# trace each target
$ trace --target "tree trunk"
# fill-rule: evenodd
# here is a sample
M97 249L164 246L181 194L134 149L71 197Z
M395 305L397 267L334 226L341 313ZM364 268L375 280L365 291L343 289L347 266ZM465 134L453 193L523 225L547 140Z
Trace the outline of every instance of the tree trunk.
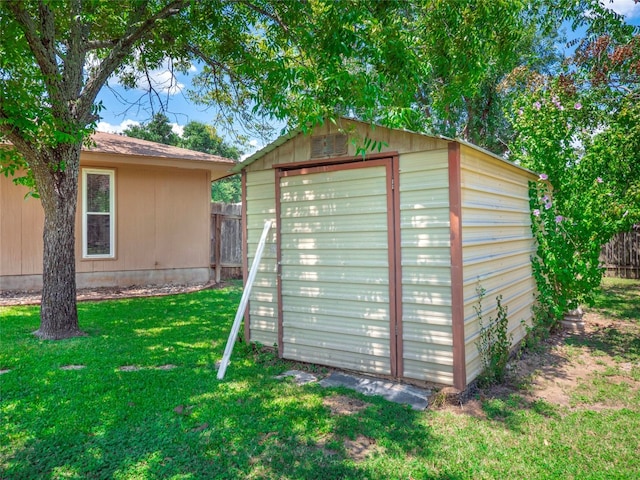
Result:
M44 210L44 226L43 287L41 305L41 319L40 328L33 334L40 338L54 340L84 335L79 328L76 303L75 248L75 221L77 205L79 162L81 145L73 145L63 144L46 153L47 159L42 168L34 166L33 170Z

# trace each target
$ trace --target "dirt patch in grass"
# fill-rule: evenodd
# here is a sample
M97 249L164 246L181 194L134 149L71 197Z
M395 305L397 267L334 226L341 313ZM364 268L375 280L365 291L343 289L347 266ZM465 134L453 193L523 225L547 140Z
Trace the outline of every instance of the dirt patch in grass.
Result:
M362 462L379 449L376 440L360 434L355 439L345 438L341 440L347 456L356 462ZM330 409L332 415L349 415L356 414L370 406L370 404L361 400L342 395L334 395L323 399L323 404ZM332 434L318 441L317 447L322 451L325 456L331 456L339 454L336 450L327 447L331 443L337 439Z
M570 410L579 409L602 410L626 408L633 406L640 397L640 324L610 319L595 313L587 313L584 318L585 322L584 331L575 333L563 331L553 334L534 349L530 349L515 357L509 362L507 378L504 384L479 389L465 401L444 401L432 407L482 418L487 417L483 405L488 399L506 399L516 394L528 405L533 406L545 403Z
M341 395L336 395L334 396L323 398L323 404L330 409L332 415L349 415L357 413L371 405L360 400Z
M360 434L353 440L347 438L344 441L344 445L347 455L356 462L362 462L379 449L375 440Z
M317 442L316 446L322 453L325 457L329 457L339 455L338 451L329 447L330 444L334 442L335 437L332 435L328 435L323 437Z
M134 285L126 287L110 287L79 289L77 290L77 301L99 301L115 299L141 297L149 297L170 295L193 292L213 288L223 288L229 285L224 283L219 284L207 283L206 284L154 285ZM41 291L0 291L0 306L35 305L40 304L41 298Z

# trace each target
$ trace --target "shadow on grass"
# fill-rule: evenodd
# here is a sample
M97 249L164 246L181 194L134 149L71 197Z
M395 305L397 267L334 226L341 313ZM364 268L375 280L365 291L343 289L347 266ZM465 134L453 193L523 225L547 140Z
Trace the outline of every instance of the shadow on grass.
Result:
M624 324L618 326L612 325L600 327L593 333L582 335L575 335L567 338L566 343L573 346L586 347L595 355L607 355L619 360L630 361L628 362L640 361L640 328L630 324L626 329Z
M375 478L461 478L454 472L430 471L426 465L434 465L433 448L438 442L419 413L377 398L366 398L372 406L352 416L334 416L321 400L332 392L315 385L300 387L273 378L283 367L281 360L255 361L256 347L238 344L224 382L216 380L215 361L221 357L240 293L238 289L227 292L208 292L153 299L138 299L80 305L81 323L91 336L57 342L42 342L29 335L37 321L37 310L12 309L3 321L0 364L7 363L13 370L3 376L0 394L0 478L24 479L41 478ZM342 440L361 435L373 439L382 448L360 462L351 458ZM84 365L82 370L63 370L59 367L70 364ZM141 370L120 371L122 365L139 365ZM171 370L156 369L165 364L177 365Z
M625 362L632 363L640 361L640 325L630 322L618 322L607 325L591 324L588 333L580 333L557 335L545 342L542 348L532 352L525 352L520 360L512 363L514 370L504 385L492 387L483 392L482 410L489 419L503 423L510 430L521 432L533 414L556 419L561 411L559 406L541 399L533 400L528 399L526 393L532 386L531 382L534 378L554 384L561 380L569 380L568 385L577 380L566 374L566 367L573 362L569 353L569 358L553 352L553 346L563 344L569 347L585 347L593 357L609 356L615 362ZM606 387L612 391L611 395L615 398L615 385L611 384ZM594 388L593 383L588 383L590 388ZM584 371L584 375L590 375L589 371ZM597 374L593 373L586 380ZM580 387L579 382L573 386Z
M602 315L617 319L634 321L636 323L640 323L640 281L614 278L605 278L603 282L602 291L596 296L595 305Z
M203 371L160 372L143 371L112 375L119 379L106 378L112 389L99 393L96 388L86 392L75 390L80 382L71 380L52 388L47 396L39 389L37 400L39 414L48 417L49 421L36 418L28 413L35 399L18 402L9 420L26 435L25 442L0 463L8 467L0 475L9 478L166 478L180 475L201 478L393 478L395 467L379 469L351 461L340 442L326 446L319 441L329 433L336 438L366 435L385 447L384 454L390 464L402 464L407 455L428 459L434 440L427 429L416 421L420 415L403 407L374 398L372 407L357 415L332 417L321 402L324 391L317 387L300 388L257 375L253 367L235 365L228 381L221 383L214 380L215 372ZM82 419L72 419L74 410L82 410ZM440 478L457 478L452 473ZM73 372L79 379L83 372ZM161 381L148 377L164 377ZM82 381L95 381L94 377Z

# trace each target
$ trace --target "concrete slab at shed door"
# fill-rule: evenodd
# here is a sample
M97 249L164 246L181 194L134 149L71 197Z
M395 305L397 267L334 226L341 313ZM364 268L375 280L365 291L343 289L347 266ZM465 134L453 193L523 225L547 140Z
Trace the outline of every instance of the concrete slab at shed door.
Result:
M282 172L280 179L280 215L282 330L282 353L285 358L378 374L393 374L390 330L394 318L390 309L390 273L388 225L390 212L388 186L391 173L389 160L317 167Z

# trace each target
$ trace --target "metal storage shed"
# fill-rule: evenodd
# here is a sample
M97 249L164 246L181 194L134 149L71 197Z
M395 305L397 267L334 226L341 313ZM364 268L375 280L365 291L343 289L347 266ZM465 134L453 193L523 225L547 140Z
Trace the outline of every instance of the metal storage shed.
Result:
M501 295L508 310L514 344L526 334L521 322L531 322L535 288L530 259L535 250L530 225L528 182L538 178L531 172L465 142L378 127L343 119L340 128L328 123L308 135L296 132L283 136L236 167L242 172L245 263L250 263L265 221L274 220L245 318L245 336L248 341L277 346L280 357L408 380L433 382L463 389L480 373L482 367L476 344L480 326L473 306L478 306L478 286L486 289L482 318L495 317L496 296ZM382 150L362 157L349 138L382 142Z

